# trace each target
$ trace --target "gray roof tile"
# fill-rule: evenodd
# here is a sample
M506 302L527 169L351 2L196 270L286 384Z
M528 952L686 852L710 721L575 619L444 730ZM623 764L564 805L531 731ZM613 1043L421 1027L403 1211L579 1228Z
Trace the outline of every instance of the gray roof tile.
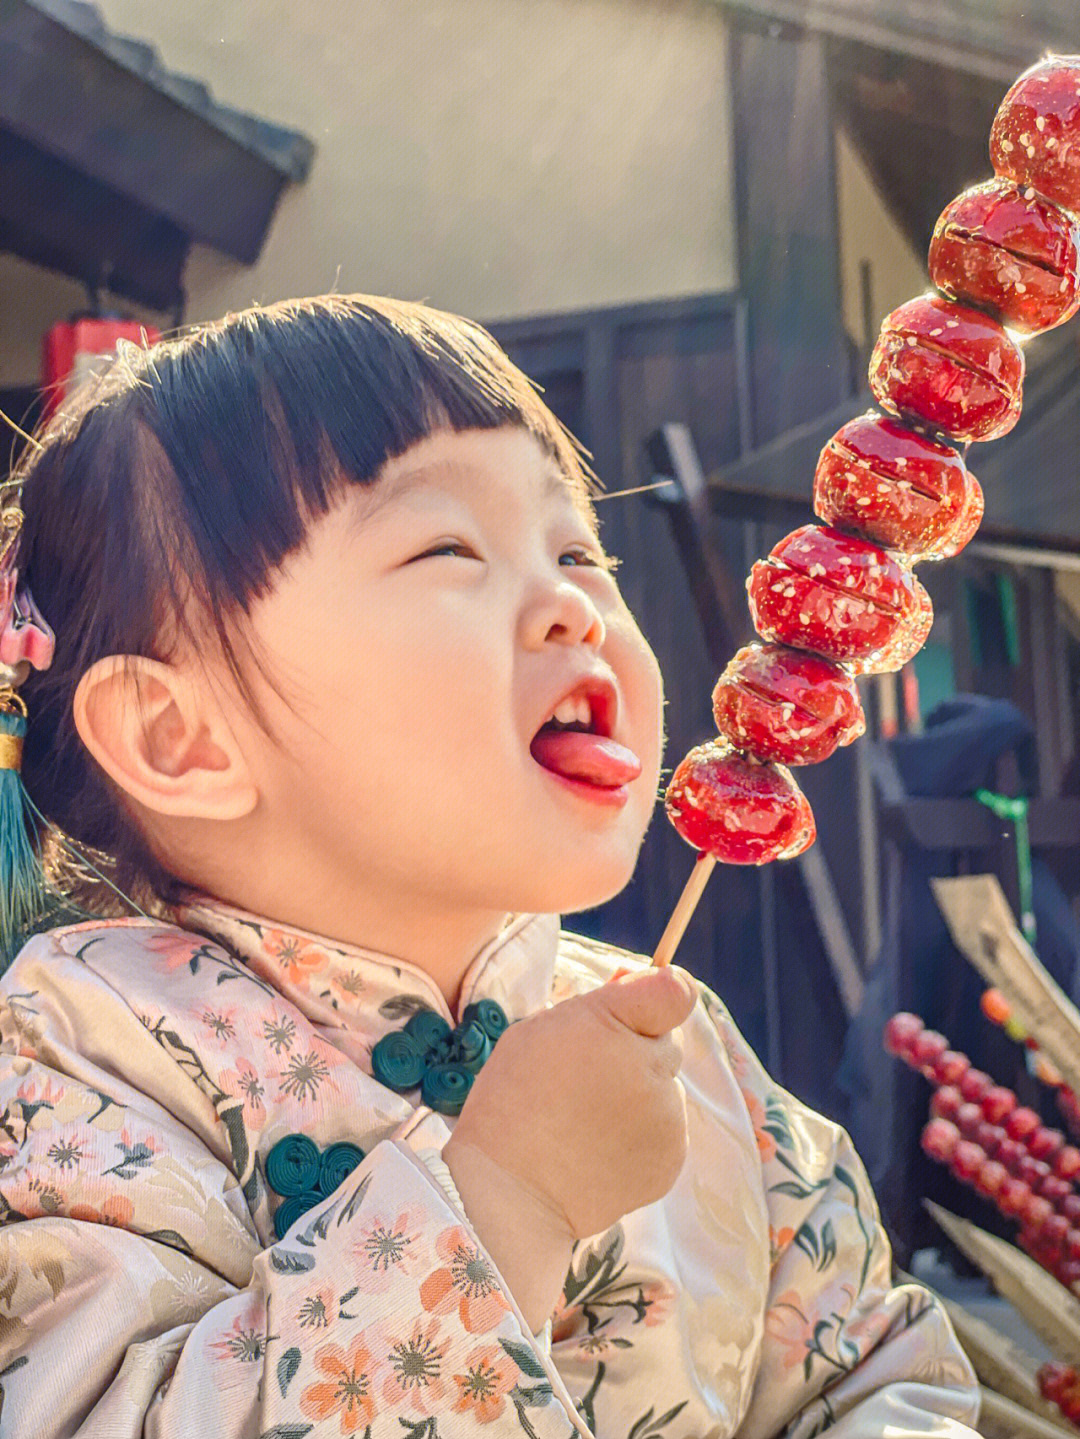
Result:
M184 108L190 110L298 183L307 177L314 153L313 141L301 133L216 102L208 88L198 80L166 69L153 45L128 36L116 34L107 27L97 7L88 0L29 0L33 7L90 44L161 93L169 96Z

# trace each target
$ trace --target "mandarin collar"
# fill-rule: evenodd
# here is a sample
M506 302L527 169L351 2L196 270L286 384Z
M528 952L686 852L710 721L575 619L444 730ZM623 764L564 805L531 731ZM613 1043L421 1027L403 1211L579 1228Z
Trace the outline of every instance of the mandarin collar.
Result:
M399 1028L418 1007L429 1007L456 1025L466 1005L482 998L496 999L512 1021L543 1009L550 997L562 923L559 914L515 914L476 954L463 977L456 1014L452 1013L440 989L426 972L407 961L264 918L206 895L189 893L169 908L177 924L218 941L291 1002L337 1046L351 1052L366 1052L387 1030Z

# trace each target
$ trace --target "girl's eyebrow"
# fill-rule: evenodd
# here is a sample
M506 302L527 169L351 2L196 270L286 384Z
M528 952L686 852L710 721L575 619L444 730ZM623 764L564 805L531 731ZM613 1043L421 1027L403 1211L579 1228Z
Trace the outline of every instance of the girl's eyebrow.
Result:
M366 502L360 508L361 522L366 522L392 502L397 501L418 490L428 490L445 488L438 483L440 477L449 476L475 481L475 471L457 461L433 461L405 471L399 475L379 481L375 486L366 490ZM541 492L542 501L564 498L569 506L573 506L573 498L565 478L556 470L545 467Z

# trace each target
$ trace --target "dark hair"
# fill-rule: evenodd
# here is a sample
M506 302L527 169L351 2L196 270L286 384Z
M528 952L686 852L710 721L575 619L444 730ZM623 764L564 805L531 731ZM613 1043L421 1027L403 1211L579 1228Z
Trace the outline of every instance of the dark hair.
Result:
M333 295L256 307L192 329L145 349L127 343L106 372L79 388L25 451L13 477L25 485L18 567L56 633L55 661L47 671L32 673L22 690L31 712L23 759L23 781L39 810L77 842L112 857L114 882L128 894L169 899L177 883L156 860L114 786L85 749L73 724L72 701L77 682L90 665L111 653L167 658L166 633L194 638L192 621L210 619L239 690L257 711L234 647L233 620L268 588L275 570L348 485L372 486L386 462L437 430L523 426L553 455L576 501L595 530L592 491L599 484L578 444L543 403L533 385L480 325L421 304L364 296Z

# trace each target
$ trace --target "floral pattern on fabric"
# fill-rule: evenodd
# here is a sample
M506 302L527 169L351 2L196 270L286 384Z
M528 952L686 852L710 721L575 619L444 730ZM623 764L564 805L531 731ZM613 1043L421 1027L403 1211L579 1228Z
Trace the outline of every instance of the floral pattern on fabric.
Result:
M423 973L384 957L299 934L212 902L188 907L185 929L144 921L90 923L35 938L0 981L0 1418L6 1438L191 1439L191 1422L223 1439L337 1439L465 1439L469 1435L624 1439L806 1439L835 1427L838 1439L900 1438L973 1439L974 1381L938 1305L921 1290L889 1286L887 1251L864 1175L842 1132L773 1085L709 990L683 1028L690 1155L669 1196L576 1246L547 1340L532 1337L462 1207L437 1150L454 1126L371 1078L371 1045L423 1005L444 1012L443 998ZM513 1020L596 987L620 965L645 967L646 958L559 931L556 916L516 916L469 969L459 1004L494 997ZM349 1139L366 1152L361 1166L277 1240L262 1163L277 1139L299 1130L322 1146ZM54 1383L76 1344L81 1358L76 1382Z
M457 1313L464 1328L472 1334L484 1334L496 1326L508 1307L493 1267L480 1248L461 1227L455 1227L438 1234L435 1248L444 1265L429 1275L420 1288L420 1299L424 1309L436 1314Z

